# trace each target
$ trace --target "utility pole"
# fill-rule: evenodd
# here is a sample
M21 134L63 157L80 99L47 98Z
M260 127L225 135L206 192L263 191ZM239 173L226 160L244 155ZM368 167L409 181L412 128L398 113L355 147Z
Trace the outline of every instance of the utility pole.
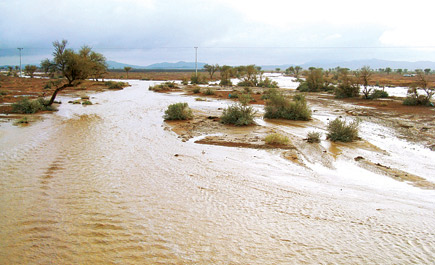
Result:
M20 56L20 77L22 77L22 73L21 60L21 52L23 48L16 48L19 50Z
M194 47L195 49L195 76L197 79L197 51L198 47Z

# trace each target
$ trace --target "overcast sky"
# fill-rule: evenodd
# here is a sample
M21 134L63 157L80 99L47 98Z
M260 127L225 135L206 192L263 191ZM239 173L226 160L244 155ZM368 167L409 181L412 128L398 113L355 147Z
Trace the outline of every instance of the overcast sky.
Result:
M194 46L198 46L198 60L202 62L236 65L245 64L300 64L315 60L337 61L375 58L379 59L416 61L421 60L435 61L435 0L394 1L386 0L362 0L358 1L324 0L169 0L0 0L0 65L19 64L17 47L23 47L23 63L39 63L42 58L51 58L52 41L66 39L70 48L79 48L85 44L104 54L108 60L139 65L147 65L158 62L195 61Z

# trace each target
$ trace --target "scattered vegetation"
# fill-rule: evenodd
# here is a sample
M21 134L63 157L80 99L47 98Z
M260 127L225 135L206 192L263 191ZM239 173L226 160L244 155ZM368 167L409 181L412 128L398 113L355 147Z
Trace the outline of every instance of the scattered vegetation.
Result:
M168 108L165 112L164 119L167 120L185 120L192 119L193 117L192 111L189 107L187 103L176 103L168 106Z
M107 81L104 83L108 88L109 89L122 89L130 84L127 84L129 83L123 82Z
M93 105L93 103L91 101L87 100L84 101L80 104L85 105Z
M281 93L274 89L271 89L268 93L268 99L266 102L265 113L264 117L271 119L276 119L280 118L292 120L307 120L311 119L311 111L307 104L304 95L296 95L292 101L287 98Z
M277 145L285 145L289 143L289 139L288 137L278 133L274 133L266 136L265 139L264 138L266 144Z
M161 84L157 84L149 87L149 90L157 92L164 91L168 91L172 89L177 89L180 87L174 82L168 81Z
M30 100L26 98L12 104L12 112L15 113L28 114L32 114L41 111L52 111L56 110L55 108L50 105L47 104L48 100L41 98L34 100Z
M346 142L351 142L358 139L358 131L359 121L357 120L348 123L345 121L343 121L338 118L334 120L329 122L327 126L328 133L327 135L327 139L328 139L335 142L335 141Z
M319 138L321 138L321 134L320 132L310 131L307 135L307 139L306 139L308 143L320 143L321 139Z

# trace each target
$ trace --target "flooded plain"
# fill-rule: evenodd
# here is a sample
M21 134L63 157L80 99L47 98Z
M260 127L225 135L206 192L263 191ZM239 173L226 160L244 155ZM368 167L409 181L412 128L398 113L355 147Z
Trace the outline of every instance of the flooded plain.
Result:
M92 106L67 105L68 98L60 98L64 102L57 113L41 115L41 120L25 127L18 127L5 122L0 125L0 264L290 264L323 264L330 263L359 264L376 263L386 264L433 263L435 250L435 190L423 189L359 167L356 163L338 156L330 168L305 158L303 167L282 157L277 151L195 144L193 140L183 141L164 124L162 117L165 109L170 103L187 102L192 108L211 113L228 105L228 101L196 102L194 98L176 94L160 94L148 91L148 86L154 82L130 81L131 86L121 91L110 91L91 96ZM394 134L374 123L362 129L372 133L366 140L386 151L388 155L363 151L357 154L373 160L380 157L401 168L433 181L433 152L418 146L385 140L385 133ZM329 118L319 106L314 117L321 121ZM337 153L347 146L332 146L324 140L324 147ZM292 133L305 135L305 128L296 128ZM274 124L284 130L292 130L282 125Z

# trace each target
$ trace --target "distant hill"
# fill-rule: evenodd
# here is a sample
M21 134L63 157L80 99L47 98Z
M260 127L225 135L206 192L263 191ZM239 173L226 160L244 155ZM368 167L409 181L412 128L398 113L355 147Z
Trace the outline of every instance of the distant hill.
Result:
M145 67L144 69L195 69L195 62L190 62L178 61L180 62L172 63L167 62L152 64L150 65ZM200 69L202 69L206 63L197 62L197 68Z
M145 67L146 66L142 66L127 64L121 63L114 61L107 61L108 67L110 69L123 69L125 67L132 67L134 69L144 69Z
M167 62L157 63L146 66L142 66L126 64L113 61L107 61L108 65L109 65L109 69L122 69L125 67L131 67L134 69L149 69L149 70L153 69L160 70L164 69L173 70L190 70L195 69L195 62L187 62L181 61L174 63ZM198 62L197 66L199 70L203 68L203 67L206 63Z
M298 65L306 69L313 67L319 67L325 69L340 67L347 68L355 70L367 65L374 69L384 68L389 67L393 69L406 69L410 70L431 68L429 69L435 70L435 62L427 61L407 62L409 61L393 61L374 59L367 60L339 61L325 61L321 60L317 61L312 61ZM157 63L145 66L126 64L113 61L108 61L109 69L122 69L127 66L136 69L146 69L150 70L154 69L159 70L191 70L195 69L195 62L187 62L181 61L174 63L167 62ZM281 65L261 65L263 70L274 70L279 67L282 71L291 66L297 66L294 64L283 64ZM203 69L203 66L207 63L198 62L198 69Z
M310 67L316 67L326 69L338 67L353 69L354 70L359 69L364 66L369 66L373 69L376 69L389 67L393 69L409 69L407 70L424 69L429 68L435 70L435 62L427 61L419 61L415 62L403 61L393 61L374 59L370 59L368 60L339 61L321 61L323 60L316 61L312 61L298 65L306 69ZM279 67L282 71L291 66L296 66L293 64L284 64L282 65L268 65L262 66L262 70L274 70Z

